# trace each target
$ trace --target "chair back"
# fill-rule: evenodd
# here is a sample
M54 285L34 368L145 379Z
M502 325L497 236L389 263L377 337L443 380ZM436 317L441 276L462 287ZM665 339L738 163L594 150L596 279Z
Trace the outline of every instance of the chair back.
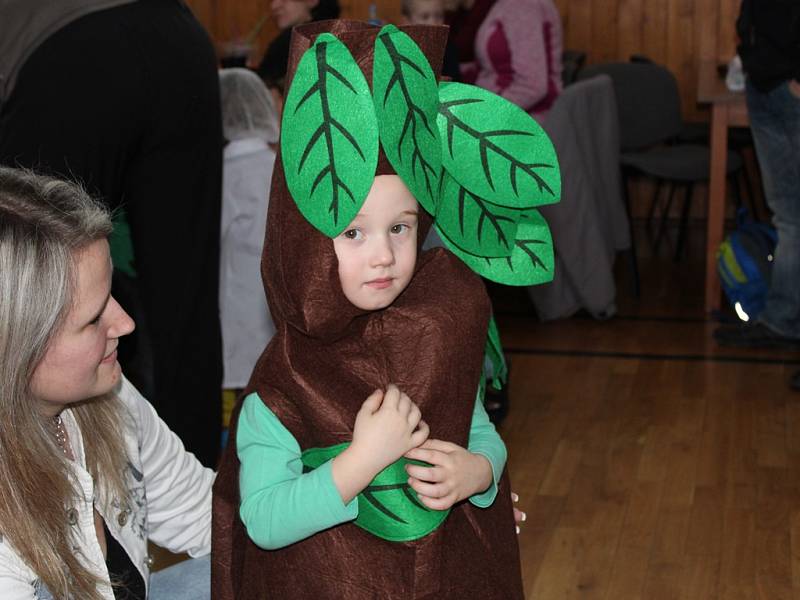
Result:
M670 71L662 66L651 63L607 63L593 65L583 68L578 75L579 80L590 78L600 74L606 74L611 78L616 96L620 129L620 139L622 151L640 150L674 138L680 133L683 125L677 81Z
M585 52L581 51L567 49L562 52L562 83L565 88L576 81L578 73L584 64L587 56Z
M543 127L552 141L558 155L562 176L562 193L560 204L540 207L550 227L556 256L555 276L551 285L528 288L540 318L547 320L567 316L582 308L599 317L614 314L615 289L613 266L615 250L630 247L629 227L620 183L618 115L612 81L608 76L603 75L574 83L563 90L544 120Z

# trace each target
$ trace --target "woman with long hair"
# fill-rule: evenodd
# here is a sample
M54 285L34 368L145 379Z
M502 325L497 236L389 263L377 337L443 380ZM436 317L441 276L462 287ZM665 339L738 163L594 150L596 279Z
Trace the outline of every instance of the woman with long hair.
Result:
M0 482L0 596L5 600L44 598L92 600L130 598L208 598L208 561L187 561L179 566L188 572L161 591L149 575L148 540L175 551L202 557L210 552L210 506L213 472L203 467L122 374L115 355L119 338L133 331L134 324L110 294L112 268L106 239L112 230L109 212L73 184L19 170L0 167Z

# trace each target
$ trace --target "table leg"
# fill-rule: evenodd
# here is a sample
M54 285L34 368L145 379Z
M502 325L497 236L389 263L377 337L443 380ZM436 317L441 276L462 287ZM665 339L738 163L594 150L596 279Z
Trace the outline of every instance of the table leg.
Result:
M720 309L720 282L716 266L716 253L723 239L724 229L726 190L726 175L728 120L728 106L723 103L715 103L712 108L710 149L711 148L707 229L706 271L705 276L705 309L707 313Z

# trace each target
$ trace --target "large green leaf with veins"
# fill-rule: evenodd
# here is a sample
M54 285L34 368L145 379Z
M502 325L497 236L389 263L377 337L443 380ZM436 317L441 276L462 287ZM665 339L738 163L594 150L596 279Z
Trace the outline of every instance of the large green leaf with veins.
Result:
M437 123L443 143L442 161L445 169L465 187L478 196L492 203L511 208L528 208L558 202L561 192L561 182L556 152L545 132L526 112L512 103L492 93L474 86L457 83L441 83L440 88L440 105Z
M415 491L409 485L405 464L414 464L430 466L426 463L402 458L382 470L358 496L358 516L354 524L375 535L390 541L409 541L423 537L438 527L449 514L449 510L441 511L429 509L420 502ZM319 467L339 454L349 446L349 441L335 446L307 449L302 454L303 472L309 472Z
M543 217L535 209L522 213L514 242L514 248L510 256L495 258L476 256L457 246L437 224L437 228L445 245L476 273L490 280L507 285L531 285L549 282L554 278L554 257L551 233Z
M460 248L471 254L488 257L500 257L509 256L514 248L514 240L522 211L505 208L488 202L472 193L456 181L448 172L443 174L442 192L436 214L436 223L446 236Z
M440 140L436 122L439 103L439 91L435 76L424 53L410 37L392 25L386 25L379 34L375 46L373 72L373 93L375 109L380 129L381 143L388 160L423 207L431 214L435 214L435 203L438 194L442 160Z
M377 124L368 83L346 46L330 33L319 35L314 45L301 58L285 103L282 122L281 149L287 186L300 211L311 224L329 237L334 237L343 231L359 211L372 185L377 163L378 149Z

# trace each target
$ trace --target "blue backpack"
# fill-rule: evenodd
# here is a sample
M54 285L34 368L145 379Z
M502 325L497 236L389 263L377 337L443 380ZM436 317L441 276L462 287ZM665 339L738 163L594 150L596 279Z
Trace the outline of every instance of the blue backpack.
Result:
M728 235L717 252L717 267L725 294L742 319L742 312L747 316L743 320L753 319L763 310L770 284L773 255L777 240L777 234L775 228L767 224L756 222L748 218L746 210L742 209L737 216L737 228Z

